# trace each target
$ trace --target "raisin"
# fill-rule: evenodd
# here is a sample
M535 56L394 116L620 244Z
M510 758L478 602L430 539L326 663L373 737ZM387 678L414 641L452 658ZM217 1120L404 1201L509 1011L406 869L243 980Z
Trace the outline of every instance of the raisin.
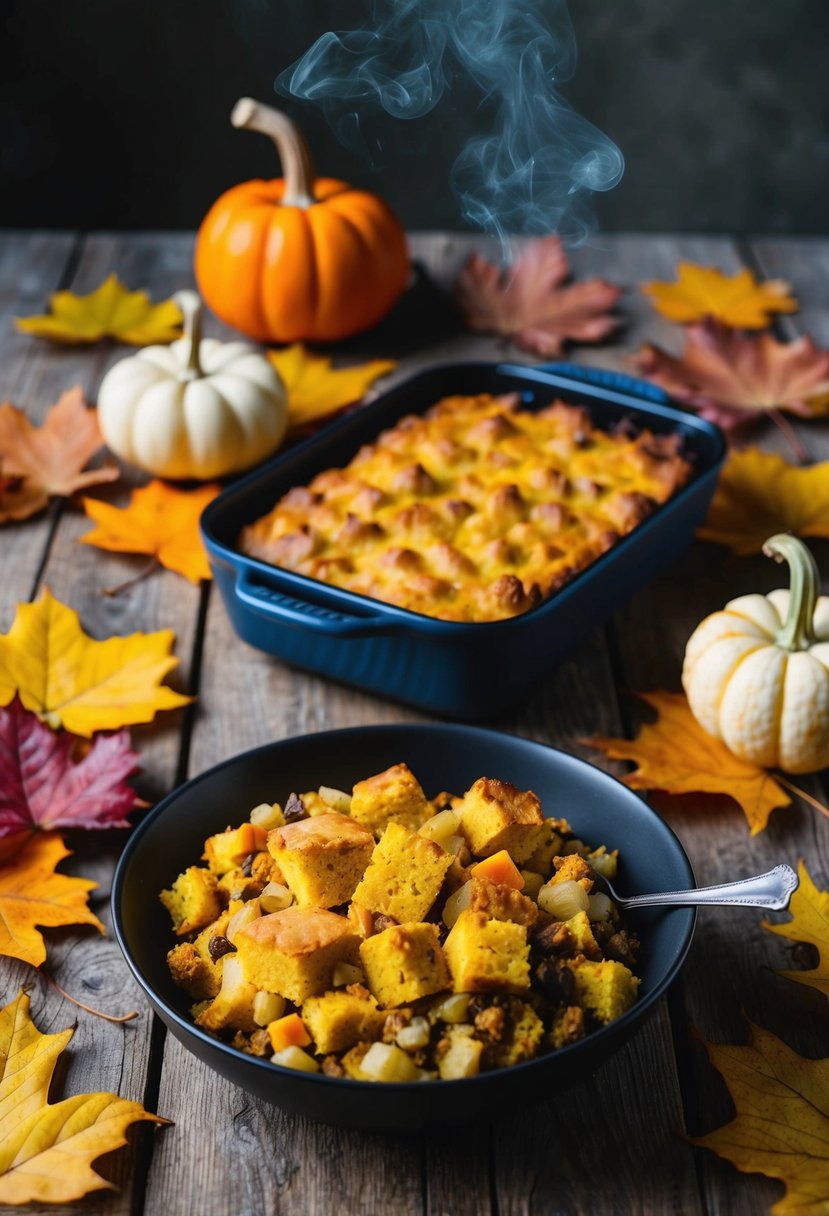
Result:
M211 937L208 942L208 952L213 962L217 962L221 958L228 953L235 952L237 948L232 944L226 936L219 934Z
M398 922L393 918L381 913L374 914L373 922L374 932L378 934L391 927L395 926Z
M256 852L251 852L246 856L241 865L241 871L246 878L250 878L252 875L252 867L256 856Z
M289 796L284 809L283 814L286 823L295 822L307 818L308 814L304 803L301 797L293 791Z

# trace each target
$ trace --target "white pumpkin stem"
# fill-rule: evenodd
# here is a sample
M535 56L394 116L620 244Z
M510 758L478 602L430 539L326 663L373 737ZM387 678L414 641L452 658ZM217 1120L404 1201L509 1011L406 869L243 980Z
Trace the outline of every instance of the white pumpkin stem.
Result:
M308 145L296 124L282 112L246 97L237 102L231 114L231 123L236 128L256 131L271 138L277 150L283 171L284 185L282 204L307 209L315 204L313 189L315 178L313 163Z
M190 380L200 378L203 374L199 356L202 336L202 321L203 311L202 302L198 294L191 290L183 290L174 294L172 298L182 312L184 329L183 341L190 344L187 353L187 361L183 378Z
M766 541L763 546L763 553L779 562L787 561L790 572L790 594L787 618L776 638L776 644L781 648L796 651L808 649L816 640L813 622L819 587L819 572L814 558L807 546L795 536L788 534L777 534Z

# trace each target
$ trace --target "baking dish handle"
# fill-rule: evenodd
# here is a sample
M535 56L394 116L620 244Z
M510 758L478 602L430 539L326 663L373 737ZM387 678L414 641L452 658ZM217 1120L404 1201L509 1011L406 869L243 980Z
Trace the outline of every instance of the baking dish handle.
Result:
M534 370L559 374L594 386L624 393L657 404L665 404L670 402L669 395L656 386L646 381L632 377L620 372L574 364L567 362L555 362L536 366Z
M392 634L401 632L399 623L377 616L369 617L349 616L310 602L299 600L279 592L256 580L250 571L242 570L238 575L235 592L240 603L253 612L278 624L301 628L332 637L360 637L372 635Z

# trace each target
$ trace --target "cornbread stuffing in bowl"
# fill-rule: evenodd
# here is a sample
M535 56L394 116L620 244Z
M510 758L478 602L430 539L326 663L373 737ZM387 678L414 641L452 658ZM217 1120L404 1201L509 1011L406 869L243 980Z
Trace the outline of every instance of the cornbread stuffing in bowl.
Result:
M637 999L639 941L596 883L597 875L616 877L617 853L578 839L565 818L545 818L537 795L498 778L480 777L460 796L442 792L429 799L407 764L398 763L343 790L324 786L255 807L245 822L207 837L203 853L160 894L179 940L166 956L171 976L191 1001L194 1024L240 1050L285 1068L364 1082L455 1080L519 1064L578 1042L626 1013Z

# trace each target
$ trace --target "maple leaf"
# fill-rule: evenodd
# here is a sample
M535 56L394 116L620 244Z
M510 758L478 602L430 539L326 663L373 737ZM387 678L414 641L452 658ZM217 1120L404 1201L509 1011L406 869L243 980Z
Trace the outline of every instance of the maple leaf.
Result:
M49 297L50 314L15 319L17 328L23 332L64 344L94 343L104 337L111 337L128 345L142 346L154 343L169 343L181 336L182 317L178 305L170 299L154 305L144 291L130 292L113 273L97 289L86 295L79 295L69 291L58 291Z
M705 523L697 531L697 537L725 545L741 557L761 552L765 540L776 533L787 532L801 536L829 537L829 461L806 468L792 465L778 455L751 447L732 451L722 471Z
M68 497L79 489L117 479L121 473L113 464L82 472L91 457L103 444L95 410L87 408L81 388L76 387L63 393L56 404L49 409L41 427L34 426L24 412L8 402L0 404L0 464L4 478L24 479L18 489L7 486L0 496L0 518L23 519L44 507L50 496Z
M781 280L758 282L751 270L745 269L728 276L716 268L702 266L682 260L677 266L677 281L672 283L655 281L642 284L641 290L650 297L656 310L670 321L682 323L696 322L708 318L739 329L765 329L776 314L796 312L800 305L791 295L789 284Z
M777 1216L788 1214L826 1216L829 1191L829 1059L808 1059L800 1056L772 1034L750 1023L750 1040L747 1046L705 1044L711 1062L725 1080L737 1111L732 1122L691 1142L714 1151L745 1173L760 1173L785 1183L786 1195L770 1210Z
M199 531L199 521L202 511L220 492L221 486L206 485L191 491L178 490L159 480L154 480L144 487L134 490L125 509L96 500L83 498L84 511L99 526L79 539L84 543L109 551L147 554L162 565L195 583L212 577L206 554Z
M356 365L334 368L330 358L314 355L299 342L282 349L269 351L268 357L282 379L287 393L289 430L304 427L361 400L374 382L394 370L396 361L379 359Z
M136 1103L108 1093L81 1094L49 1105L48 1093L55 1066L73 1034L72 1028L49 1036L38 1031L29 1015L29 998L23 991L0 1012L0 1203L17 1205L36 1202L50 1205L67 1203L99 1189L114 1189L111 1183L100 1176L91 1166L98 1157L126 1144L125 1129L135 1122L146 1121L162 1124L167 1122Z
M8 704L17 693L26 709L34 710L52 726L62 725L75 734L90 737L95 731L151 721L159 710L179 707L193 700L159 683L180 661L170 654L175 637L171 630L135 634L96 641L83 632L77 613L53 597L47 588L36 603L20 604L8 635L0 635L0 706Z
M818 966L812 968L778 972L784 977L814 987L829 999L829 892L817 888L807 870L805 864L801 859L798 869L800 884L792 896L788 909L792 916L791 920L781 923L762 922L763 926L771 932L795 942L806 942L816 948L819 956Z
M0 710L0 837L30 829L130 827L124 815L136 805L136 794L125 782L139 768L139 755L131 748L129 733L125 730L109 735L98 735L86 753L77 763L73 758L76 740L66 732L52 730L15 698L9 706Z
M765 413L783 410L806 417L826 412L825 396L829 388L829 351L818 349L809 336L784 344L767 334L748 337L709 323L688 327L683 355L677 358L650 344L645 344L632 361L639 371L679 401L695 408L703 416L728 430Z
M609 312L617 302L622 290L597 278L564 286L571 274L559 237L548 237L529 243L515 263L504 270L488 262L479 254L473 252L460 272L456 284L456 296L468 324L474 330L503 335L527 352L545 357L558 357L566 341L599 342L619 327L620 319Z
M753 835L766 828L770 812L791 802L781 786L767 770L734 756L723 743L707 734L693 716L685 695L660 691L637 694L657 712L656 722L642 725L636 740L602 737L591 738L588 742L612 759L634 761L638 767L621 778L633 790L661 790L672 794L705 793L728 795L740 804Z
M16 958L37 967L45 961L46 953L43 938L37 927L91 924L104 934L104 927L87 906L88 893L99 885L88 880L55 873L55 866L70 853L57 833L28 831L0 839L0 955Z

